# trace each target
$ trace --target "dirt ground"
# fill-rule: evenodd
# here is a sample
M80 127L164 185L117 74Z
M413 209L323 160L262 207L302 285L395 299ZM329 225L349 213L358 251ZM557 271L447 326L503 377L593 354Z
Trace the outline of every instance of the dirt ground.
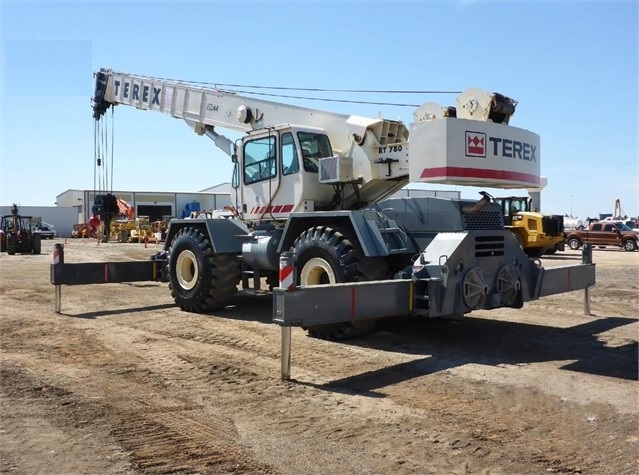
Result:
M584 292L578 291L526 303L523 309L474 312L457 323L390 319L372 336L342 343L311 339L300 328L293 328L292 381L280 380L280 328L272 322L272 303L269 293L241 293L229 308L214 315L187 314L174 306L166 284L155 282L62 287L62 314L54 313L54 288L49 279L54 243L47 240L41 256L0 254L0 472L15 474L260 473L287 474L570 473L637 474L639 457L638 418L639 254L613 249L594 250L598 282L591 290L591 316L584 315ZM142 259L157 252L159 245L99 243L93 240L69 239L65 247L65 262ZM569 251L541 259L546 267L580 262L581 252Z

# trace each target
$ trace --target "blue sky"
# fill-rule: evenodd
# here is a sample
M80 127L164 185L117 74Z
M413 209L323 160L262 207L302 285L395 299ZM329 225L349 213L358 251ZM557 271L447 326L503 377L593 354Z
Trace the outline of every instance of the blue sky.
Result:
M102 67L135 74L229 84L372 90L461 90L475 86L505 94L520 103L509 124L534 131L541 136L541 171L549 182L542 195L542 211L585 217L613 211L615 198L621 200L623 214L639 215L638 100L637 70L638 18L636 1L384 1L206 1L196 2L145 1L1 1L0 205L51 205L65 189L94 189L94 130L90 100L93 90L92 72ZM112 189L152 191L196 191L231 180L231 161L207 139L193 134L181 120L122 106L115 110ZM345 113L411 121L413 108L359 104L329 103L281 99L286 102ZM377 93L353 96L356 100L418 104L429 101L454 106L455 95L390 95ZM459 190L464 198L478 198L478 188L447 185L413 185L422 188ZM524 191L487 190L497 194L516 194Z

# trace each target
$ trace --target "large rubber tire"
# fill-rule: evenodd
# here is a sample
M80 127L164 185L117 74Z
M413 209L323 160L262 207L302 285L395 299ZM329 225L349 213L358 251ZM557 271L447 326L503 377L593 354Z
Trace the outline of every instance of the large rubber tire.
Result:
M6 234L2 233L1 235L0 233L0 252L6 252L7 250L7 238Z
M629 239L624 242L622 246L625 251L636 251L637 249L637 242L631 239Z
M572 238L568 241L568 245L571 250L578 250L581 246L581 242L576 238Z
M14 235L10 234L8 235L7 236L7 251L8 255L15 255L17 251L17 241Z
M310 228L301 234L294 244L296 275L296 285L308 286L360 281L377 280L388 277L388 270L385 262L380 259L365 258L359 249L355 248L351 240L340 230L324 226ZM338 340L358 337L371 333L377 325L376 320L365 320L354 322L345 322L307 327L309 336L327 340Z
M208 238L204 233L193 227L186 227L177 232L170 246L168 267L169 271L169 287L175 303L184 311L199 313L204 313L223 308L236 293L241 277L240 261L236 254L215 254Z
M35 234L33 235L32 254L37 255L41 254L42 240L41 242L42 238L39 234Z
M535 248L528 248L524 250L526 255L530 257L537 258L541 257L544 253L545 253L546 249L545 247L537 247Z

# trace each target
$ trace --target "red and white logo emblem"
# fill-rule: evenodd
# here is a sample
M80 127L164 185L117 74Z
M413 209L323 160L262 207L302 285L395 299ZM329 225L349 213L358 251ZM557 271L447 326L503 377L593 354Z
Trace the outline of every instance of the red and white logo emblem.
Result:
M466 131L465 136L466 137L465 144L466 156L473 157L479 157L486 158L486 134L477 132Z

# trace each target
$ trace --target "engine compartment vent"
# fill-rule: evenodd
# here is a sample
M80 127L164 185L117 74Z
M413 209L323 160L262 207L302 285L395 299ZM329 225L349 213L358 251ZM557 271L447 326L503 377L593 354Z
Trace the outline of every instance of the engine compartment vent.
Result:
M482 211L475 213L462 213L463 226L465 230L492 230L503 229L503 218L500 211Z
M503 256L504 254L505 238L503 234L498 235L487 235L475 236L475 257L482 257Z

